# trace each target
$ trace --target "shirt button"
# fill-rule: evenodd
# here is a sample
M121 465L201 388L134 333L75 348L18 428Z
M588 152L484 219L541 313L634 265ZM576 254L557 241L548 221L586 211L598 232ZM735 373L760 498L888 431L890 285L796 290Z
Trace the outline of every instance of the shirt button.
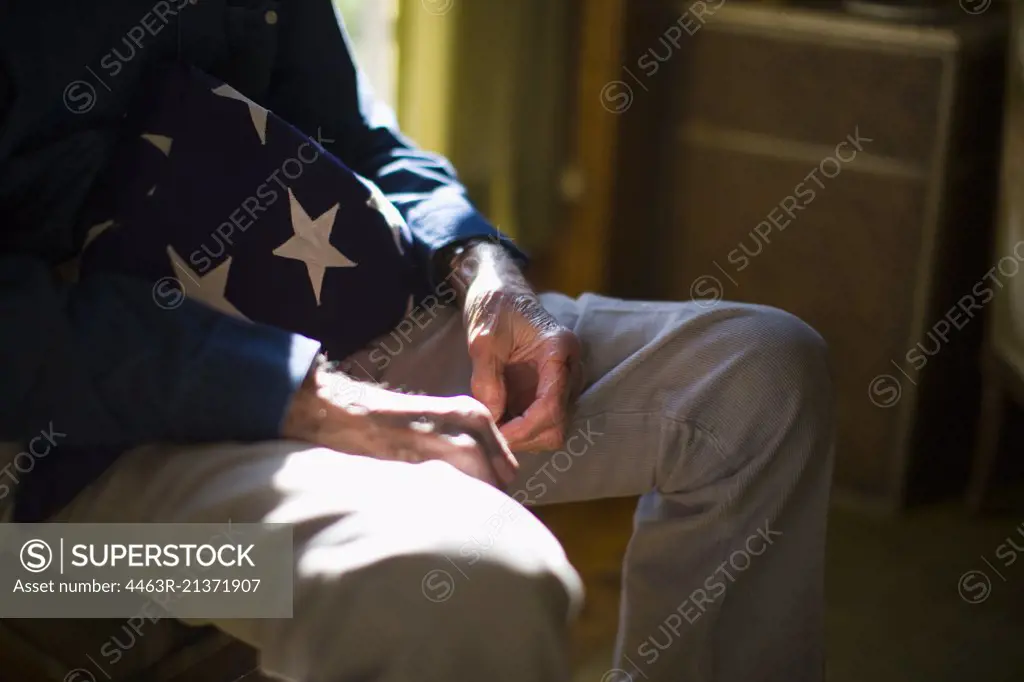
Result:
M278 13L274 10L268 10L264 16L266 23L270 25L275 25L278 21Z

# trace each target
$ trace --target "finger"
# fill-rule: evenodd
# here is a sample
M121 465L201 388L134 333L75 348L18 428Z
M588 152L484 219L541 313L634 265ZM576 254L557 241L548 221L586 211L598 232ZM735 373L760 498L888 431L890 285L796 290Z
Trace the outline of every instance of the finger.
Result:
M556 358L543 364L538 381L538 388L535 400L520 416L511 420L501 428L501 432L514 449L520 449L524 443L532 441L541 433L553 427L564 427L567 415L566 407L569 389L569 369L564 358Z
M560 432L564 430L564 425L566 420L564 411L556 401L547 400L536 402L522 415L508 422L499 429L513 451L538 451L533 445L541 435L553 431Z
M577 402L582 394L586 384L586 378L582 361L577 357L573 357L569 359L569 380L570 384L567 396L567 407Z
M498 476L489 458L484 455L474 438L467 434L454 435L441 435L437 442L437 453L432 459L441 459L466 474L504 491L504 483Z
M454 412L449 417L450 425L472 436L487 456L500 479L507 483L511 482L514 478L518 469L518 462L513 455L508 443L488 414L478 412Z
M513 451L519 453L539 453L559 448L563 442L564 428L559 425L552 425L546 428L542 428L537 434L519 437L511 436L506 436ZM505 430L509 427L518 428L512 421L501 428Z
M519 468L519 464L506 440L494 422L491 421L484 433L484 445L487 451L493 453L492 463L499 478L506 484L511 483L515 478Z
M487 332L481 332L470 345L469 349L472 365L471 391L473 396L488 409L494 419L498 421L504 413L507 401L507 391L504 375L505 366L503 361L495 351L493 337Z
M557 427L552 427L539 434L531 440L519 443L515 448L517 452L538 453L550 452L562 448L565 443L565 434L563 430Z
M378 437L366 445L366 454L372 457L412 463L420 463L432 460L444 461L466 474L504 490L504 481L498 474L492 458L481 444L483 437L476 433L486 431L481 427L493 423L482 407L470 398L465 397L466 407L441 415L436 405L432 406L433 412L375 412L371 414Z

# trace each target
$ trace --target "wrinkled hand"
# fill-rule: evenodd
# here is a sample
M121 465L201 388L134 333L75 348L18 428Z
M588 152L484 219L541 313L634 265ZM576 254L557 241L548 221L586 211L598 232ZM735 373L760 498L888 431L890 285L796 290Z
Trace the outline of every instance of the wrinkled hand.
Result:
M464 258L466 287L462 296L463 313L473 371L471 386L473 396L483 403L501 426L500 430L514 451L535 452L557 449L563 445L571 405L579 394L582 378L580 367L581 344L575 334L560 324L546 311L512 259L498 246L485 243L472 247Z
M445 461L466 474L500 488L511 482L519 466L487 409L469 396L441 397L402 394L360 382L340 373L314 369L294 398L281 430L284 437L313 443L351 454L415 463L433 460Z

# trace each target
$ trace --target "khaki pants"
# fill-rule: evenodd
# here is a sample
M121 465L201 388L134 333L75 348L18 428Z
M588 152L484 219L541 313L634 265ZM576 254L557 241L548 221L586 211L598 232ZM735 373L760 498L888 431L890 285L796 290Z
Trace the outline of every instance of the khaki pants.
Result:
M823 677L823 567L827 503L832 465L833 399L823 342L815 332L791 315L769 308L736 304L650 303L545 294L543 304L583 341L585 381L563 451L519 457L524 469L507 496L436 462L416 465L349 455L294 442L224 443L191 448L152 446L129 452L59 515L60 520L75 522L286 522L295 525L295 617L285 620L215 621L216 625L259 649L265 669L301 682L413 681L550 682L567 680L566 625L583 599L580 581L554 538L524 506L642 494L627 554L616 659L600 682L819 682ZM350 371L404 390L440 395L466 394L471 372L459 316L446 310L435 319L421 318L407 336L392 335L349 359Z

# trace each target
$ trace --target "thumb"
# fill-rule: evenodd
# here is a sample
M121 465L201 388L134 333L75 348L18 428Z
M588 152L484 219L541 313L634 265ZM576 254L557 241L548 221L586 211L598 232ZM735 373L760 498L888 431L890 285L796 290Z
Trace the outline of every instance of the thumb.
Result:
M474 398L484 405L490 412L496 423L500 420L505 411L507 400L506 386L504 378L504 365L495 353L486 352L475 355L472 360L472 367L471 390Z

